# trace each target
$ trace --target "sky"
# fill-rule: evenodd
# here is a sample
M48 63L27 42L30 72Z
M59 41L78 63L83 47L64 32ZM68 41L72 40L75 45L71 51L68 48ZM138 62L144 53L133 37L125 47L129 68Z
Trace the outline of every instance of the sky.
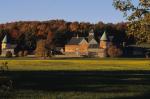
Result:
M63 19L67 21L73 21L97 23L97 22L102 21L106 23L114 23L126 21L122 13L118 11L112 6L112 1L114 0L1 0L0 5L0 23L12 22L19 21L43 21L55 19Z

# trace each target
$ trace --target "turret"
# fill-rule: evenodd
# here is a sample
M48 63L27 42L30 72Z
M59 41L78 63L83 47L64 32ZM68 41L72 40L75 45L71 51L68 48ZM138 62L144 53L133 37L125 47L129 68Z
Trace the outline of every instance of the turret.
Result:
M5 49L7 49L9 47L7 35L5 35L4 39L2 41L2 50Z
M108 47L108 40L106 32L104 32L100 40L100 48L107 49Z
M16 46L14 43L13 45L8 41L8 37L9 36L5 35L2 41L1 48L1 56L6 56L6 55L8 51L12 53L14 56L14 50Z

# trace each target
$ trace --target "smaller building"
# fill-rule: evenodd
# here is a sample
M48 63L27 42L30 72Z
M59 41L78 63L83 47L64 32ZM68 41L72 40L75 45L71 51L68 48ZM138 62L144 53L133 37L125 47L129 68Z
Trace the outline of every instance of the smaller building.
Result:
M131 57L145 57L149 52L150 54L150 44L148 43L140 43L142 44L129 45L125 47L124 54L127 54L124 56Z
M64 53L64 48L62 47L55 47L55 49L54 50L62 54Z
M9 50L13 55L14 57L15 54L14 50L16 46L15 44L11 44L9 40L8 39L7 35L5 35L2 41L1 46L1 56L6 56L6 54Z

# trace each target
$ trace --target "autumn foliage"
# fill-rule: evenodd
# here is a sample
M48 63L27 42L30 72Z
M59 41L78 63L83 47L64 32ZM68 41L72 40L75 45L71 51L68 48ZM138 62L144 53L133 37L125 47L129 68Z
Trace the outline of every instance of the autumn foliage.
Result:
M17 46L15 50L17 52L24 50L22 51L32 51L36 49L36 42L42 39L46 39L46 47L48 47L52 48L56 46L64 46L71 38L72 37L77 35L78 34L79 36L86 37L88 36L88 32L92 29L94 29L95 35L97 38L98 39L102 34L105 30L108 34L108 35L112 35L116 38L114 38L114 42L119 43L117 44L121 43L127 39L125 31L126 29L126 23L120 23L114 24L110 23L106 24L102 22L99 22L95 24L93 24L86 22L67 22L63 20L51 20L49 21L42 21L44 22L36 21L24 21L8 23L4 24L0 24L0 40L1 38L1 41L5 34L9 35L9 39L11 42L12 43L17 43Z
M108 55L111 57L120 57L123 53L123 51L119 48L118 48L114 45L113 45L109 47L108 51Z

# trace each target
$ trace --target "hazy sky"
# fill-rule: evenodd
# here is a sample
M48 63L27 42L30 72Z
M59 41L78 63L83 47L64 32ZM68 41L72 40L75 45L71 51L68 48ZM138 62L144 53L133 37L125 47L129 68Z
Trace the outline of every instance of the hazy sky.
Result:
M118 10L117 12L113 6L112 5L112 1L114 0L1 0L0 5L0 23L11 22L23 20L21 21L33 21L38 20L42 21L44 20L59 19L63 19L67 21L83 21L95 23L96 22L102 21L106 23L110 22L114 22L113 23L125 21L125 17L124 19L123 16Z

